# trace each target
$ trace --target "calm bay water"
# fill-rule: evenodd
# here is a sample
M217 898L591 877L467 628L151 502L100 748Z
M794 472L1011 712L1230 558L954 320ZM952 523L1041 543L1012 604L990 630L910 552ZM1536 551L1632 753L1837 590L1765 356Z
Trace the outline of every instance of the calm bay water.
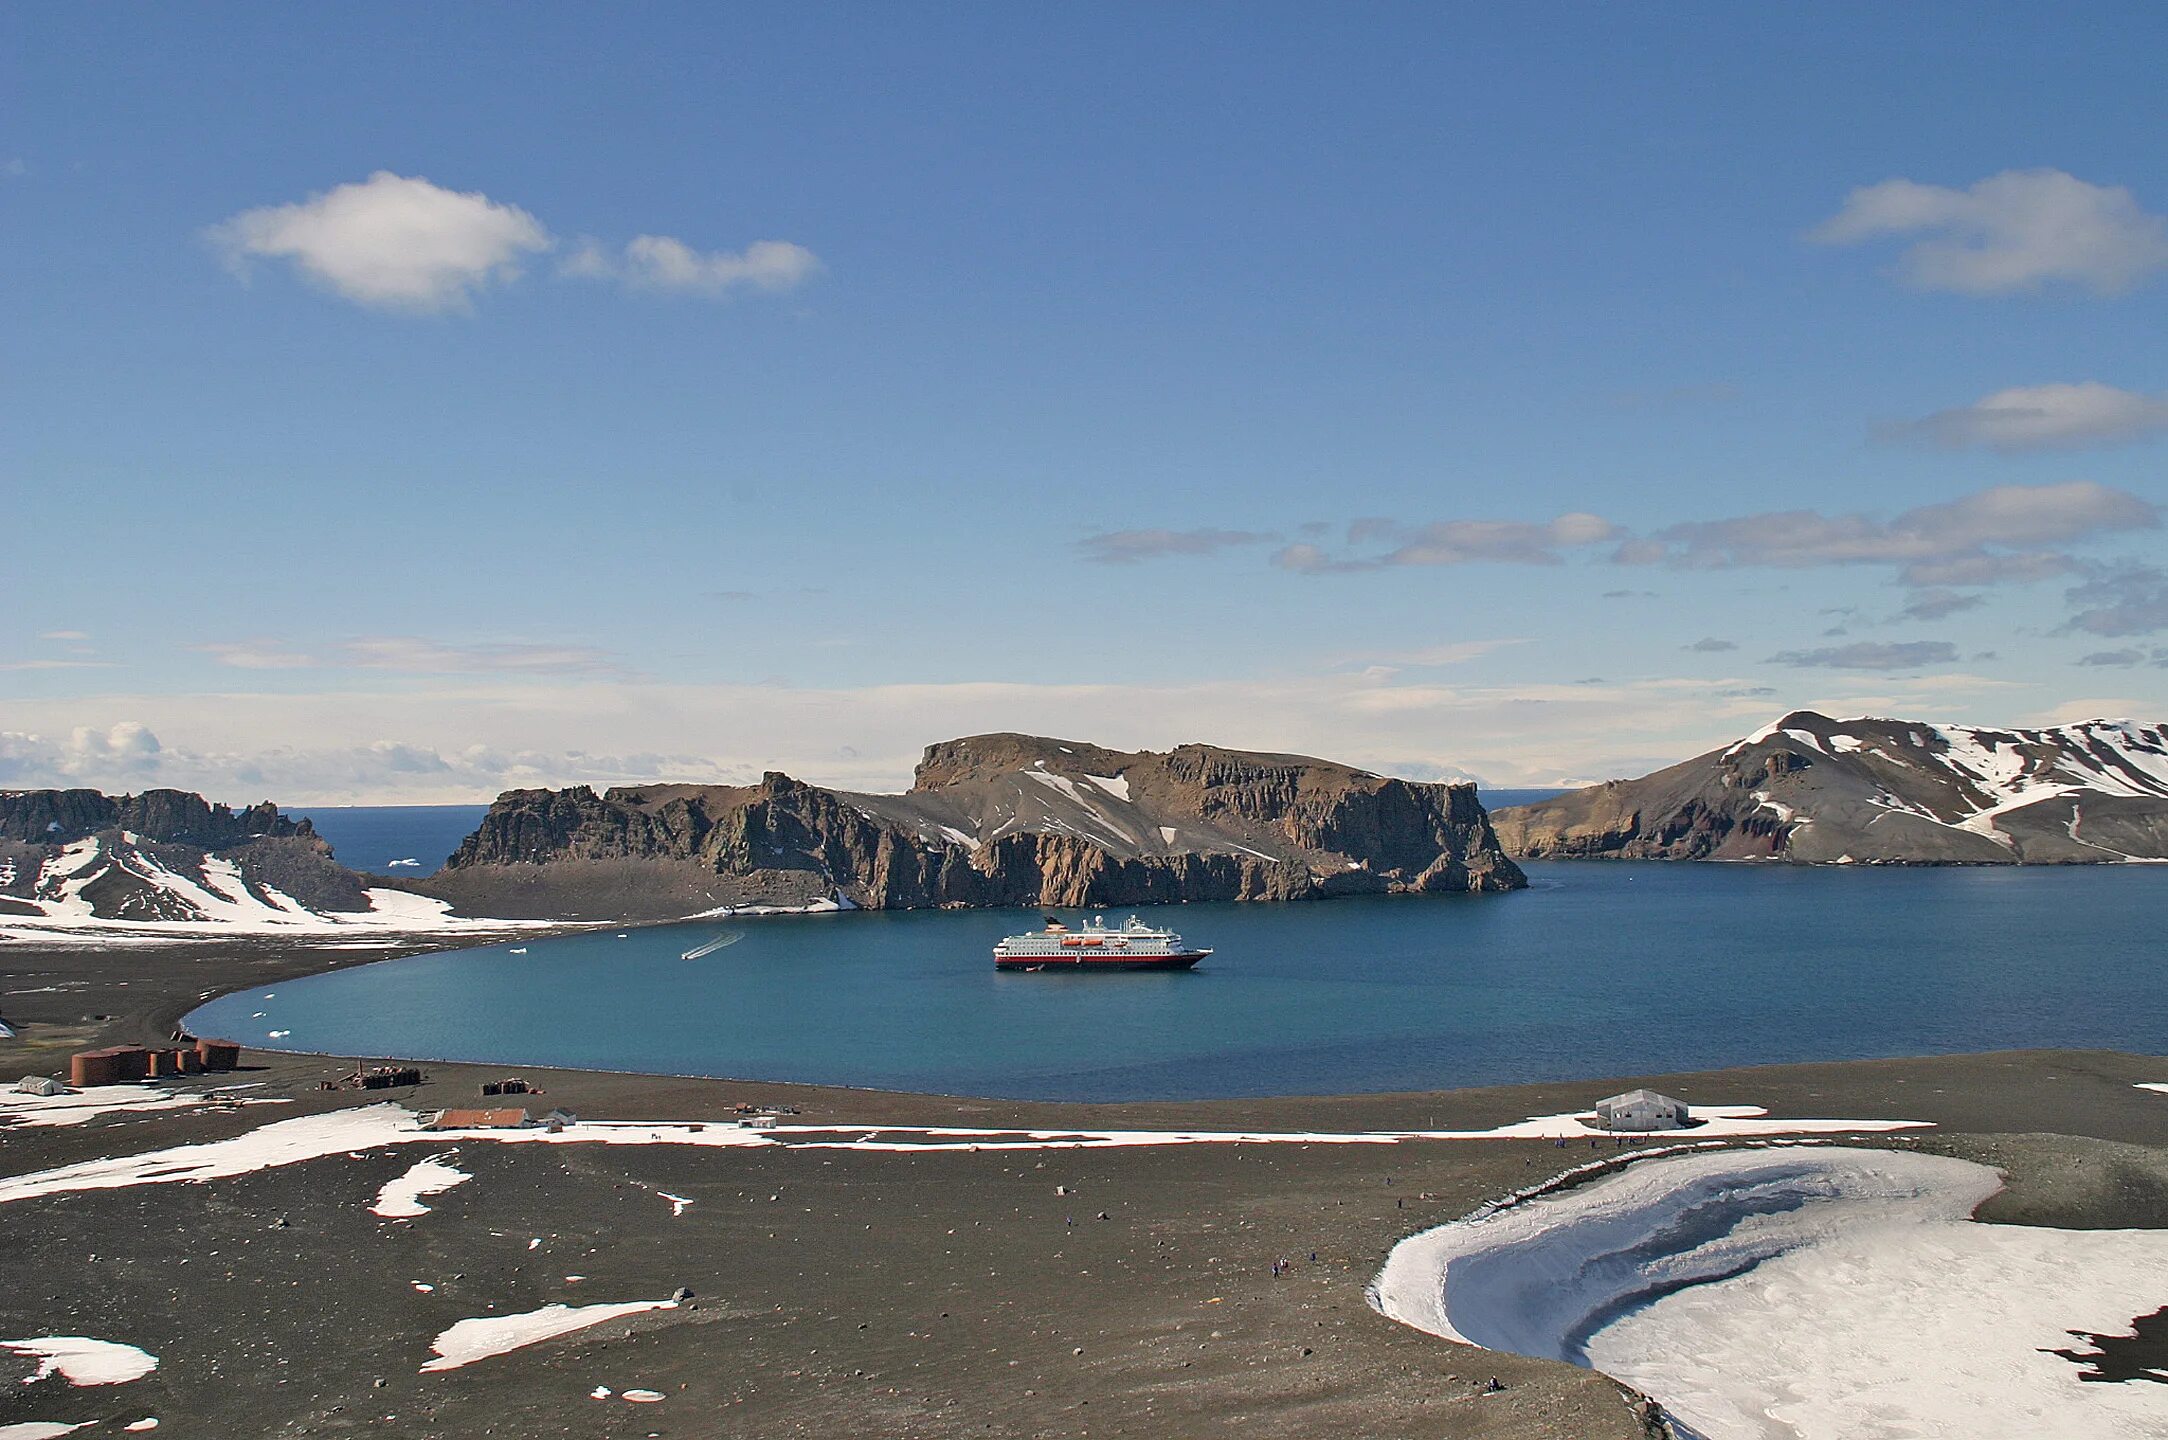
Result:
M2168 1050L2168 965L2158 938L2168 907L2168 867L1855 869L1664 863L1532 863L1533 889L1505 896L1365 899L1294 905L1195 905L1144 912L1218 951L1194 973L1087 977L995 973L988 951L1001 935L1037 925L1038 911L872 913L745 919L537 940L394 961L224 997L190 1017L195 1031L303 1050L730 1076L1019 1098L1118 1100L1420 1089L1791 1061L2042 1046ZM727 930L743 938L696 962L679 954Z

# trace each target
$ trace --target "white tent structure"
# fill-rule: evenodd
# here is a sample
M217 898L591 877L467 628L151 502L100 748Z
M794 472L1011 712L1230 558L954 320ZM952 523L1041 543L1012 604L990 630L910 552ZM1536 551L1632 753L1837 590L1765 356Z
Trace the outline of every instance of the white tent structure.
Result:
M1637 1089L1599 1101L1594 1108L1596 1126L1609 1130L1640 1132L1679 1129L1690 1123L1689 1108L1683 1101L1646 1089Z

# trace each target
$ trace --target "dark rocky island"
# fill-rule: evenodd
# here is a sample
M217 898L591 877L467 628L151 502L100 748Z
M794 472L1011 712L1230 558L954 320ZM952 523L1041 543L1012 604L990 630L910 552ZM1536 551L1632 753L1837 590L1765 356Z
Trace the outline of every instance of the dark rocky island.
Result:
M830 790L770 772L758 786L657 785L507 792L439 874L407 886L452 902L461 913L507 917L660 919L726 906L844 904L865 908L1117 905L1210 900L1298 900L1357 894L1511 890L1526 881L1500 847L1473 786L1404 782L1318 759L1186 745L1166 753L1113 751L1084 743L995 733L945 742L928 748L908 793L887 795Z
M1526 858L1757 859L1818 863L2028 864L2168 859L2168 727L2099 720L2043 729L2001 730L1871 718L1840 720L1801 710L1732 745L1634 780L1613 781L1496 814L1495 829L1508 852Z

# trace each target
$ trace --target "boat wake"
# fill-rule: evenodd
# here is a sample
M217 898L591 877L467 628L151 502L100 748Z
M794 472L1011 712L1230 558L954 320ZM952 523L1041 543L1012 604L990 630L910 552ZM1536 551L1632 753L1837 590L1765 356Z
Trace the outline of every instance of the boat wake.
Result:
M703 958L735 943L742 938L742 932L730 932L718 936L706 943L682 953L681 959L688 961Z

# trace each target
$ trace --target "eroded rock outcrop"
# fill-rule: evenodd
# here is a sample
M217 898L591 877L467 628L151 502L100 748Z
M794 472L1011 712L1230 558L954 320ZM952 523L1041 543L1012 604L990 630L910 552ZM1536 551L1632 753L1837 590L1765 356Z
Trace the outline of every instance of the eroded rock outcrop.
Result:
M1345 894L1505 890L1526 882L1499 848L1473 786L1408 783L1309 757L1257 754L1195 744L1167 752L1126 752L1038 737L999 733L930 746L907 793L890 796L831 790L770 772L757 787L664 785L507 792L438 875L416 885L475 914L656 918L723 906L802 905L826 899L868 908L999 905L1073 907L1192 900L1294 900Z

